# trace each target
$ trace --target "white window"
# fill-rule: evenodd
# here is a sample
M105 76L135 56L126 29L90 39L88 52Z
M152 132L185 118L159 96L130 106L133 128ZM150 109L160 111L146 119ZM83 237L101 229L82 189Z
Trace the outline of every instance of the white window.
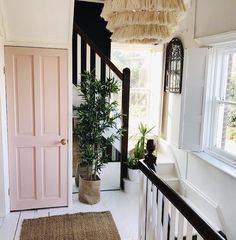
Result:
M230 164L235 165L236 157L236 48L230 47L217 47L211 51L209 64L210 76L207 88L206 109L207 124L205 130L205 150L221 158Z
M180 123L179 146L182 149L194 152L204 152L236 168L236 46L225 46L221 45L210 49L204 48L187 49L185 52L183 78L183 90L181 96L181 118Z
M146 46L122 45L112 43L112 49L111 54L112 60L115 64L120 70L127 67L131 69L131 74L130 105L129 136L135 135L138 131L138 126L140 122L146 124L149 128L155 126L156 126L156 132L154 131L157 134L159 130L159 120L161 92L162 61L162 53L155 50L151 47Z

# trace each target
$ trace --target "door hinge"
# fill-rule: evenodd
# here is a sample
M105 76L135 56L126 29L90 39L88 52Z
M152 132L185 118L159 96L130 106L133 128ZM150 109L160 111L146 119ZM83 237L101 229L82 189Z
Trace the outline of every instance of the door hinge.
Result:
M5 75L6 72L5 65L3 68L3 72Z
M8 190L8 194L10 197L10 187Z

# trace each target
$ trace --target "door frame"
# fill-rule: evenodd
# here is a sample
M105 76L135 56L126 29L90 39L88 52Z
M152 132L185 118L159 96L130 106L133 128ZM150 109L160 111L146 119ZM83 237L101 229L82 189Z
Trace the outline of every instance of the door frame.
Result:
M3 69L5 65L4 50L4 38L0 38L0 92L0 159L2 159L2 161L0 161L0 177L1 175L0 182L0 202L2 206L0 210L0 217L3 217L7 215L10 211L10 198L8 194L9 185L8 162L8 150L7 129L7 120L6 101L5 80L4 70Z
M0 158L4 160L0 162L0 175L4 177L0 180L0 202L4 209L0 209L0 217L5 217L10 211L10 198L8 193L9 191L9 170L8 147L7 120L6 101L5 80L5 75L2 74L3 79L0 83L3 87L0 90ZM72 149L73 145L72 136L72 86L72 43L68 47L62 46L64 47L56 49L64 49L68 51L68 58L67 62L68 66L68 144L67 153L68 175L68 207L72 207L72 158L73 154ZM21 45L13 45L15 46L4 44L4 40L0 38L0 49L3 54L3 66L5 65L4 60L5 62L4 53L4 47L10 46L13 47L24 47ZM41 48L41 46L26 46L29 44L25 44L25 46L30 48L34 47ZM0 64L0 71L2 71L1 66L1 61ZM51 48L44 46L43 48ZM2 179L4 183L1 183ZM0 77L1 79L1 72Z

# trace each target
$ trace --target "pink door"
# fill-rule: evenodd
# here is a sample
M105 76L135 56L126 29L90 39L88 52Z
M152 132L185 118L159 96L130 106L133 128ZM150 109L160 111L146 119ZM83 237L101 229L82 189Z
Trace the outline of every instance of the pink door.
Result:
M68 80L67 67L67 51L65 50L11 47L5 47L6 76L7 100L8 130L9 156L10 192L11 210L16 210L51 207L63 206L67 205L67 116L67 84Z

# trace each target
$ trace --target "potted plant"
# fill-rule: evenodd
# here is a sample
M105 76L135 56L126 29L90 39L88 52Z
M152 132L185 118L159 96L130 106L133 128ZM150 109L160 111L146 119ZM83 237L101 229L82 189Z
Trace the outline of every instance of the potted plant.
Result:
M79 189L79 200L85 203L94 204L100 201L100 181L99 174L104 164L108 162L109 158L107 154L107 146L113 143L114 140L120 136L121 130L117 125L117 121L122 115L116 111L118 105L116 101L110 101L111 94L115 94L119 92L118 82L113 78L108 78L103 82L96 78L93 72L86 72L82 75L83 79L78 88L82 101L80 106L74 108L77 113L78 119L75 131L79 139L79 144L81 164L85 170L84 176L80 176ZM111 128L116 129L116 131L108 137L104 138L104 133Z
M148 127L142 123L140 123L138 127L139 131L139 134L135 136L138 137L137 142L133 150L131 150L130 155L128 161L128 176L131 181L138 182L139 180L139 175L138 168L137 164L139 160L144 158L145 156L146 151L147 135L151 132L154 127L153 127L150 129L146 128Z

